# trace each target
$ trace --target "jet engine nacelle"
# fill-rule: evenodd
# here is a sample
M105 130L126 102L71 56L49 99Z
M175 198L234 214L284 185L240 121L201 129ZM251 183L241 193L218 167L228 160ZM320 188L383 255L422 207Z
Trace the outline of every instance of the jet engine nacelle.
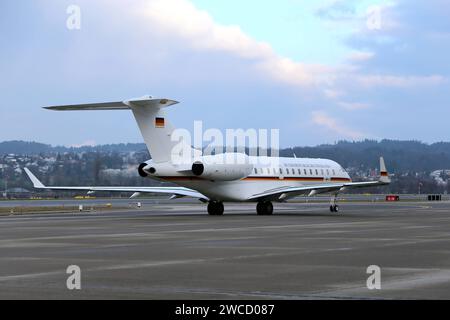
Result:
M237 153L226 153L222 154L202 157L196 160L192 165L191 171L196 176L210 180L227 181L238 180L246 177L253 171L253 164L249 163L248 155Z
M170 175L173 173L173 169L171 165L167 163L155 163L151 160L141 163L138 167L138 172L141 177L155 176L160 175ZM154 174L159 173L156 175Z
M150 175L154 175L156 171L155 164L151 161L153 160L148 160L148 161L141 163L138 167L138 172L141 177L147 177Z
M148 174L144 169L147 165L147 163L141 163L138 167L138 172L141 177L147 177L148 175Z

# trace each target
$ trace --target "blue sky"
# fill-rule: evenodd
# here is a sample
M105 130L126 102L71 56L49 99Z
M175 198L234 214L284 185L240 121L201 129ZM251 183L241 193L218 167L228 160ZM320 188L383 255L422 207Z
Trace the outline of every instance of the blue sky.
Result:
M147 94L175 99L182 103L170 109L169 114L176 126L191 129L194 120L203 120L205 128L280 128L281 146L310 145L337 141L341 139L356 140L367 138L415 139L427 142L449 141L450 97L450 4L443 0L420 1L416 0L358 1L326 0L322 1L288 0L275 1L139 0L130 1L108 0L87 1L13 0L0 3L0 90L2 97L0 111L0 140L23 139L63 145L95 144L143 141L130 113L126 112L55 113L40 108L49 105L122 100ZM77 4L81 11L81 29L69 30L66 26L68 5Z

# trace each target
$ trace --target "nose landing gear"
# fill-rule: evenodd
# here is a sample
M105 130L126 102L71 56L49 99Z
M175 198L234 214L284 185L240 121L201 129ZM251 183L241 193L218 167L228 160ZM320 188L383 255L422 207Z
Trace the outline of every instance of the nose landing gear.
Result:
M339 206L337 205L330 205L330 211L333 212L337 212L335 213L339 212Z
M338 213L339 211L339 206L337 204L337 194L334 194L332 198L331 197L330 206L330 212L333 212Z

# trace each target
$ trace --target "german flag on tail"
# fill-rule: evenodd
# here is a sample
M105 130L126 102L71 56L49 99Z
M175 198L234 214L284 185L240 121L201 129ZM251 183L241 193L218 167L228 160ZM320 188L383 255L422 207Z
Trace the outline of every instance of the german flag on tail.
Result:
M158 128L164 128L165 126L165 119L161 117L156 117L155 120L155 127Z

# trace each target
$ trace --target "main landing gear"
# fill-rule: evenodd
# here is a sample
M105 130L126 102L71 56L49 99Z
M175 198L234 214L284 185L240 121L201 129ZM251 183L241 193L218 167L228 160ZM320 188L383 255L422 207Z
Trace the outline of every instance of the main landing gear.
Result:
M330 206L330 211L333 212L338 213L339 211L339 206L337 204L337 194L334 194L332 198L331 197Z
M258 202L257 207L256 205L257 214L260 215L272 215L273 213L273 206L271 202L269 201L265 201L263 202Z
M223 215L224 211L224 206L222 202L218 201L209 201L207 208L208 214L211 215ZM262 202L258 202L256 209L258 215L272 215L273 213L273 206L271 202L269 201L264 201Z
M224 206L222 202L216 201L211 201L208 203L207 210L209 215L223 215L224 211Z

